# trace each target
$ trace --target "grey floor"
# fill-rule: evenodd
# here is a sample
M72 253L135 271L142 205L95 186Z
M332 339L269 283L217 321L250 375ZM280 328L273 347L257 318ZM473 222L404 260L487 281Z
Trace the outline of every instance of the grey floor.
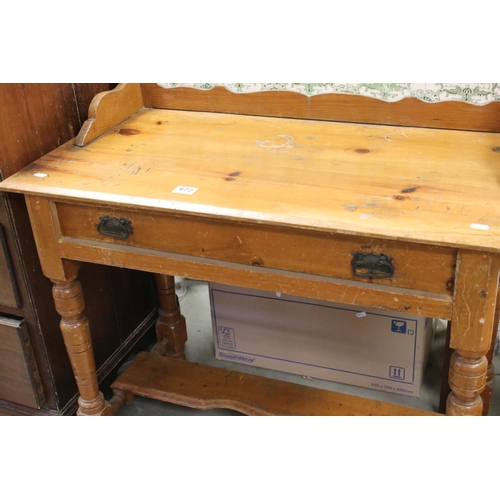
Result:
M425 373L420 397L417 398L367 389L270 370L228 362L215 360L214 355L212 329L207 283L188 280L179 283L179 290L181 297L181 310L187 321L189 338L186 347L186 356L188 360L209 365L217 366L311 386L343 393L348 393L374 399L432 411L438 411L441 371L445 340L445 322L438 323L428 364ZM220 416L239 415L239 413L228 410L196 410L139 397L135 397L130 403L119 411L118 415L125 416ZM493 395L490 416L500 416L500 391ZM496 372L500 374L500 356L495 356L494 361ZM130 361L129 357L120 369L125 368Z

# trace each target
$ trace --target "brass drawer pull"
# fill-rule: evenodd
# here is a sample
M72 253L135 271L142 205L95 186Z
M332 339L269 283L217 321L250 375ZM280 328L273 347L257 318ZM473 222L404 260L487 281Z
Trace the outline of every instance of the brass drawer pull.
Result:
M394 267L392 263L393 259L385 254L379 254L371 253L365 254L357 252L352 252L353 258L351 261L353 272L357 277L362 277L388 278L394 276Z
M127 219L123 218L119 218L107 216L101 216L99 222L96 227L98 232L102 235L120 239L124 240L128 238L133 232L131 221Z

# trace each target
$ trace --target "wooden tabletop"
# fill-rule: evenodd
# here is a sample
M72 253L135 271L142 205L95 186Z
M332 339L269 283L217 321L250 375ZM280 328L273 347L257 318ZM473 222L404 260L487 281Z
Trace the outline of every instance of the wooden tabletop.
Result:
M148 207L156 211L178 211L346 233L466 248L500 251L500 139L499 134L356 124L178 111L144 109L85 147L77 147L72 140L0 184L1 190L132 207Z

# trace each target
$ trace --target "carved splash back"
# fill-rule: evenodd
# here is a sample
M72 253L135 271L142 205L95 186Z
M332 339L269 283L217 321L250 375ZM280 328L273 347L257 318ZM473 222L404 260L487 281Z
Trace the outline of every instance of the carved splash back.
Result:
M164 83L160 84L141 84L145 107L169 109L190 110L269 116L364 123L496 132L500 132L500 86L496 83L427 83L423 84L405 83L400 84L388 83L381 84L373 83L238 83L234 84L200 83Z

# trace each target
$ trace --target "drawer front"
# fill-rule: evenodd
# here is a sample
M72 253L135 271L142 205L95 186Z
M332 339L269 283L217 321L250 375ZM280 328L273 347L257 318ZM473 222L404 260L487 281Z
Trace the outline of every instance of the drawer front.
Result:
M0 317L0 399L33 408L39 408L44 401L43 391L36 364L23 320Z
M18 293L14 278L13 270L6 245L4 230L0 224L0 305L15 308L20 308L20 302Z
M452 295L457 252L452 249L300 229L292 229L239 221L217 220L186 215L171 215L58 203L56 207L62 237L110 243L225 261L254 266L272 268L358 281L381 283L385 285L443 294Z

